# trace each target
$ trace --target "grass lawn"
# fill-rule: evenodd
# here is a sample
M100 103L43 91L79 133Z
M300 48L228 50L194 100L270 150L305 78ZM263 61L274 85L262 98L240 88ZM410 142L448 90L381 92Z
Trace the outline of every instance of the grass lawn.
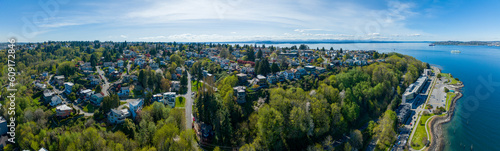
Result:
M424 125L425 126L426 126L425 123L428 119L434 115L435 114L431 114L427 115L422 115L419 122L417 123L419 124L415 130L415 133L412 139L412 145L411 143L412 148L417 150L422 149L423 146L424 148L424 141L423 143L424 138L427 138L427 134L426 133ZM428 129L429 131L429 128ZM430 141L430 138L429 139Z
M94 113L95 107L96 106L94 106L89 103L89 105L88 103L85 107L84 105L83 111L90 113Z
M185 103L186 101L184 97L177 97L176 99L175 106L176 108L180 107L184 108L182 107L185 107Z
M200 88L202 85L202 83L197 81L192 81L192 92L197 92L197 87L198 89L197 84Z
M445 77L451 81L449 84L456 84L460 81L457 81L455 78L451 77L451 74L447 73L441 73L439 74L443 77Z
M446 110L448 111L450 107L452 101L452 97L453 98L457 95L455 93L449 92L447 93L446 106Z
M120 105L127 104L127 102L120 102Z

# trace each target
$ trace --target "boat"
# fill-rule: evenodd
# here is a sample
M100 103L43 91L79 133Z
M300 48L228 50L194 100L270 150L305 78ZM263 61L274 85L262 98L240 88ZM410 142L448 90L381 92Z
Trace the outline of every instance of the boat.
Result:
M451 53L461 53L461 51L457 50L451 50Z
M433 43L429 44L429 46L436 46L434 45L436 44Z

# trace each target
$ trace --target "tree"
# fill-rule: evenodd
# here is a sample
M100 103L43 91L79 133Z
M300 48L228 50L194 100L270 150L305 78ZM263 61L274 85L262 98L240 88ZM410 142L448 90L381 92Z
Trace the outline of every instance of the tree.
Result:
M360 130L355 130L350 134L349 145L350 143L352 147L358 149L362 149L363 145L363 136Z
M97 85L95 88L95 93L101 93L101 89L102 89L100 85Z
M280 72L279 66L275 63L272 63L271 69L272 73L275 73Z
M283 119L282 114L273 108L272 108L267 105L263 106L258 112L259 118L257 123L259 132L258 135L260 136L262 143L265 147L265 148L273 150L278 150L283 149L283 140L282 136L283 128Z
M377 146L378 149L380 149L384 150L389 147L391 143L395 141L395 134L396 136L395 129L396 114L395 112L391 110L387 110L378 122L378 124L374 129L375 138L378 139Z
M129 138L134 138L135 134L136 127L132 120L127 118L128 119L125 119L123 126L123 132L129 136Z
M159 87L163 90L161 91L169 91L170 89L170 80L163 78L161 81L161 86Z
M96 53L93 53L90 58L90 62L92 67L96 66L98 62L98 57L94 54Z
M255 54L253 48L249 48L247 52L247 61L253 61L251 62L255 61Z
M263 57L263 54L261 49L259 49L259 51L257 53L257 58L260 59Z

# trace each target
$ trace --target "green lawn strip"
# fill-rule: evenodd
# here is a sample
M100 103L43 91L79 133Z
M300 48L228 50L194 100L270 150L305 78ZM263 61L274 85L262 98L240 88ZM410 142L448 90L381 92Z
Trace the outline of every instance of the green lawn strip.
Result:
M449 84L456 84L460 81L458 81L454 78L450 76L452 75L448 73L440 73L441 76L445 77L451 81Z
M88 113L93 113L95 109L95 107L91 104L90 103L88 104L85 106L84 105L83 111L87 112Z
M128 102L124 101L126 102L120 102L120 105L126 104Z
M197 90L199 86L200 88L202 84L202 83L197 81L192 81L192 92L197 92ZM196 86L198 85L198 87Z
M447 111L451 108L450 107L452 100L456 95L456 94L452 92L448 92L447 94L446 105L446 109Z
M176 99L175 106L176 108L181 107L181 108L185 107L185 105L186 99L183 97L177 97Z
M411 142L412 143L411 145L413 149L418 150L423 148L425 144L424 143L423 141L424 137L427 137L427 134L425 130L425 123L428 119L434 115L435 114L430 114L428 115L422 115L419 122L417 123L420 124L416 127L415 132L413 138ZM429 140L431 139L429 138L428 138Z

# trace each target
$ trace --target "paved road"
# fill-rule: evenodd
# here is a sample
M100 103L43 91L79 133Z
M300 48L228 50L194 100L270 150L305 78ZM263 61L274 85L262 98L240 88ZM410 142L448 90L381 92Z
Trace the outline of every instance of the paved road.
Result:
M440 72L440 70L436 67L433 66L431 67L434 71L434 76L431 77L432 81L433 82L431 86L429 86L427 94L431 91L431 95L428 95L427 99L426 97L426 102L419 106L415 111L415 115L412 117L413 129L410 136L408 140L408 144L411 144L412 139L417 128L419 124L418 125L418 121L420 121L421 113L425 110L425 105L429 103L432 97L432 96L436 95L437 92L434 92L434 88L438 86L439 86L437 76ZM410 150L415 151L415 149L411 148L411 146L410 145ZM419 150L419 151L423 150L427 147L425 147ZM429 137L428 138L429 140Z
M189 72L187 72L188 78L188 83L187 87L188 89L186 94L180 96L184 97L186 102L185 105L185 111L186 125L186 129L191 129L192 127L192 121L193 123L192 116L192 112L193 98L192 91L191 86L192 88L191 75L190 76Z
M80 111L80 113L84 114L85 117L93 116L94 113L88 113L84 111L83 110L77 103L74 102L76 101L71 101L70 99L69 103L65 95L59 95L64 92L57 89L49 82L51 81L49 81L46 83L54 88L55 89L53 89L56 95L57 94L62 100L62 104L73 104L73 106L75 109ZM51 79L53 75L50 75L49 79Z
M100 66L96 66L97 71L99 75L99 77L102 81L103 79L105 83L102 85L102 89L101 90L104 94L104 96L108 96L110 94L107 92L110 86L110 85L107 79L106 79L104 71L102 70Z

